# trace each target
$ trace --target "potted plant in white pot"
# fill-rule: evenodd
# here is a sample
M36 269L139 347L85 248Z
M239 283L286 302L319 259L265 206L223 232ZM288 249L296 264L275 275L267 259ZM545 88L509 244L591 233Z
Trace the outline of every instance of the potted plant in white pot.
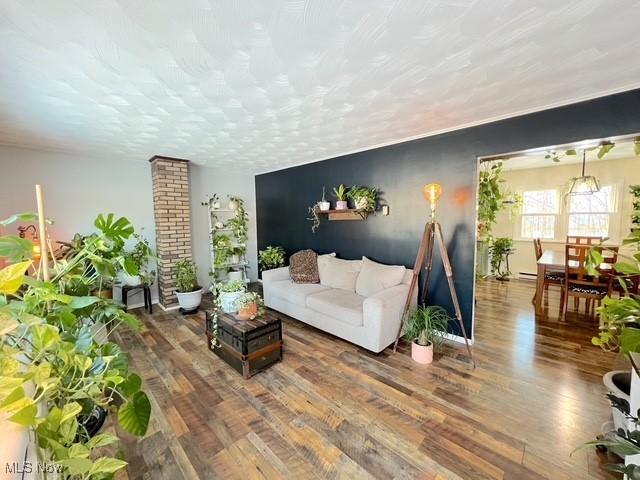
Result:
M220 307L225 313L233 313L237 312L237 301L246 290L244 282L240 280L232 280L225 283L219 284L216 289Z
M343 184L340 184L337 188L335 186L333 189L334 195L337 199L336 204L336 210L344 210L348 209L347 195L348 191L347 187Z
M255 292L245 292L239 296L236 302L238 313L237 315L240 320L251 320L263 314L263 301L259 294Z
M326 211L330 210L331 206L330 202L326 201L325 196L325 188L323 185L322 201L318 202L318 206L321 212L322 211Z
M192 260L186 259L176 263L176 295L180 306L183 312L193 312L197 310L202 300L203 288L198 285L197 278L197 268L195 264Z
M410 312L405 322L403 335L405 339L412 342L411 347L411 351L412 359L418 363L425 364L432 363L434 350L438 351L444 343L447 332L447 328L450 318L445 309L439 306L421 306Z
M363 186L358 186L356 185L349 188L347 193L347 197L353 200L355 209L367 212L374 212L377 206L377 196L378 192L376 188Z

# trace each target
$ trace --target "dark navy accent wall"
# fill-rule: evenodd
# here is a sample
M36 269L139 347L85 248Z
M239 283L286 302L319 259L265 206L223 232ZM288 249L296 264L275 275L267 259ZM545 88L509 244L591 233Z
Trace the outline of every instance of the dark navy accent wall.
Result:
M437 182L442 184L443 193L438 205L438 216L443 228L466 327L471 333L473 301L477 157L504 153L589 139L640 133L640 89L567 106L417 140L375 149L255 176L258 250L270 245L281 245L289 255L300 249L311 248L320 253L336 252L340 258L357 259L364 255L378 262L413 266L424 225L428 218L428 206L422 197L421 188L426 183ZM341 183L376 186L382 190L382 204L390 205L390 215L385 217L379 212L364 221L328 221L324 217L318 231L313 235L306 208L320 199L323 184L332 202L331 188ZM454 313L438 254L428 295L428 303L442 305Z

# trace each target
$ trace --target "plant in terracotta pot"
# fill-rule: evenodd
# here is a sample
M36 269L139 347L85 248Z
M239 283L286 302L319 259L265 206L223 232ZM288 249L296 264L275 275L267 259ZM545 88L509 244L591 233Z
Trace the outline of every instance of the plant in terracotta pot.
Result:
M246 286L242 280L232 280L225 283L220 283L216 288L216 293L220 307L224 313L235 313L237 310L237 302L240 297L246 290Z
M257 292L246 292L239 296L236 302L238 311L237 315L240 320L251 320L261 315L264 312L262 299Z
M450 318L445 309L439 306L428 306L424 305L417 308L409 313L405 322L403 333L404 338L412 342L411 347L412 360L422 364L428 364L432 362L434 350L438 351L444 343L447 333L447 328Z
M183 312L195 312L201 303L203 288L197 284L197 268L194 262L188 259L184 259L176 263L176 295Z
M338 186L333 188L334 195L337 199L336 204L336 210L344 210L348 209L348 204L347 199L348 189L343 183Z

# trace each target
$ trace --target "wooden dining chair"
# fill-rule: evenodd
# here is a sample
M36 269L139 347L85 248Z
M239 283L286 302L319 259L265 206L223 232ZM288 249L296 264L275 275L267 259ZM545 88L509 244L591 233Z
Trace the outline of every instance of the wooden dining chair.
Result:
M600 244L603 240L603 237L599 236L566 236L566 244L579 245L587 245L591 246Z
M618 247L612 247L602 250L603 260L599 270L602 274L595 276L589 275L586 266L587 255L592 246L588 245L569 244L565 246L565 278L561 293L561 317L564 322L566 317L569 296L586 299L586 314L589 316L593 315L596 306L600 304L603 298L612 293L613 271L613 264L617 261ZM609 268L604 268L604 264L608 264Z
M557 285L562 286L565 276L564 271L555 271L545 273L544 286L544 294L548 294L549 285ZM542 256L543 252L540 238L534 238L533 240L536 259L537 262ZM535 303L536 298L536 294L535 292L531 303Z

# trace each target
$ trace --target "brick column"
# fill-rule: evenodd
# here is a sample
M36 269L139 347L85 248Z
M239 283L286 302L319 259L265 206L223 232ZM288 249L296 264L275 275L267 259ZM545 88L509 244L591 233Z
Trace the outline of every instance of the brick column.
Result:
M189 161L169 157L155 156L150 159L152 175L155 227L156 231L156 250L159 258L158 273L159 303L165 309L177 306L177 298L175 294L176 283L175 265L179 259L192 259L190 213Z

